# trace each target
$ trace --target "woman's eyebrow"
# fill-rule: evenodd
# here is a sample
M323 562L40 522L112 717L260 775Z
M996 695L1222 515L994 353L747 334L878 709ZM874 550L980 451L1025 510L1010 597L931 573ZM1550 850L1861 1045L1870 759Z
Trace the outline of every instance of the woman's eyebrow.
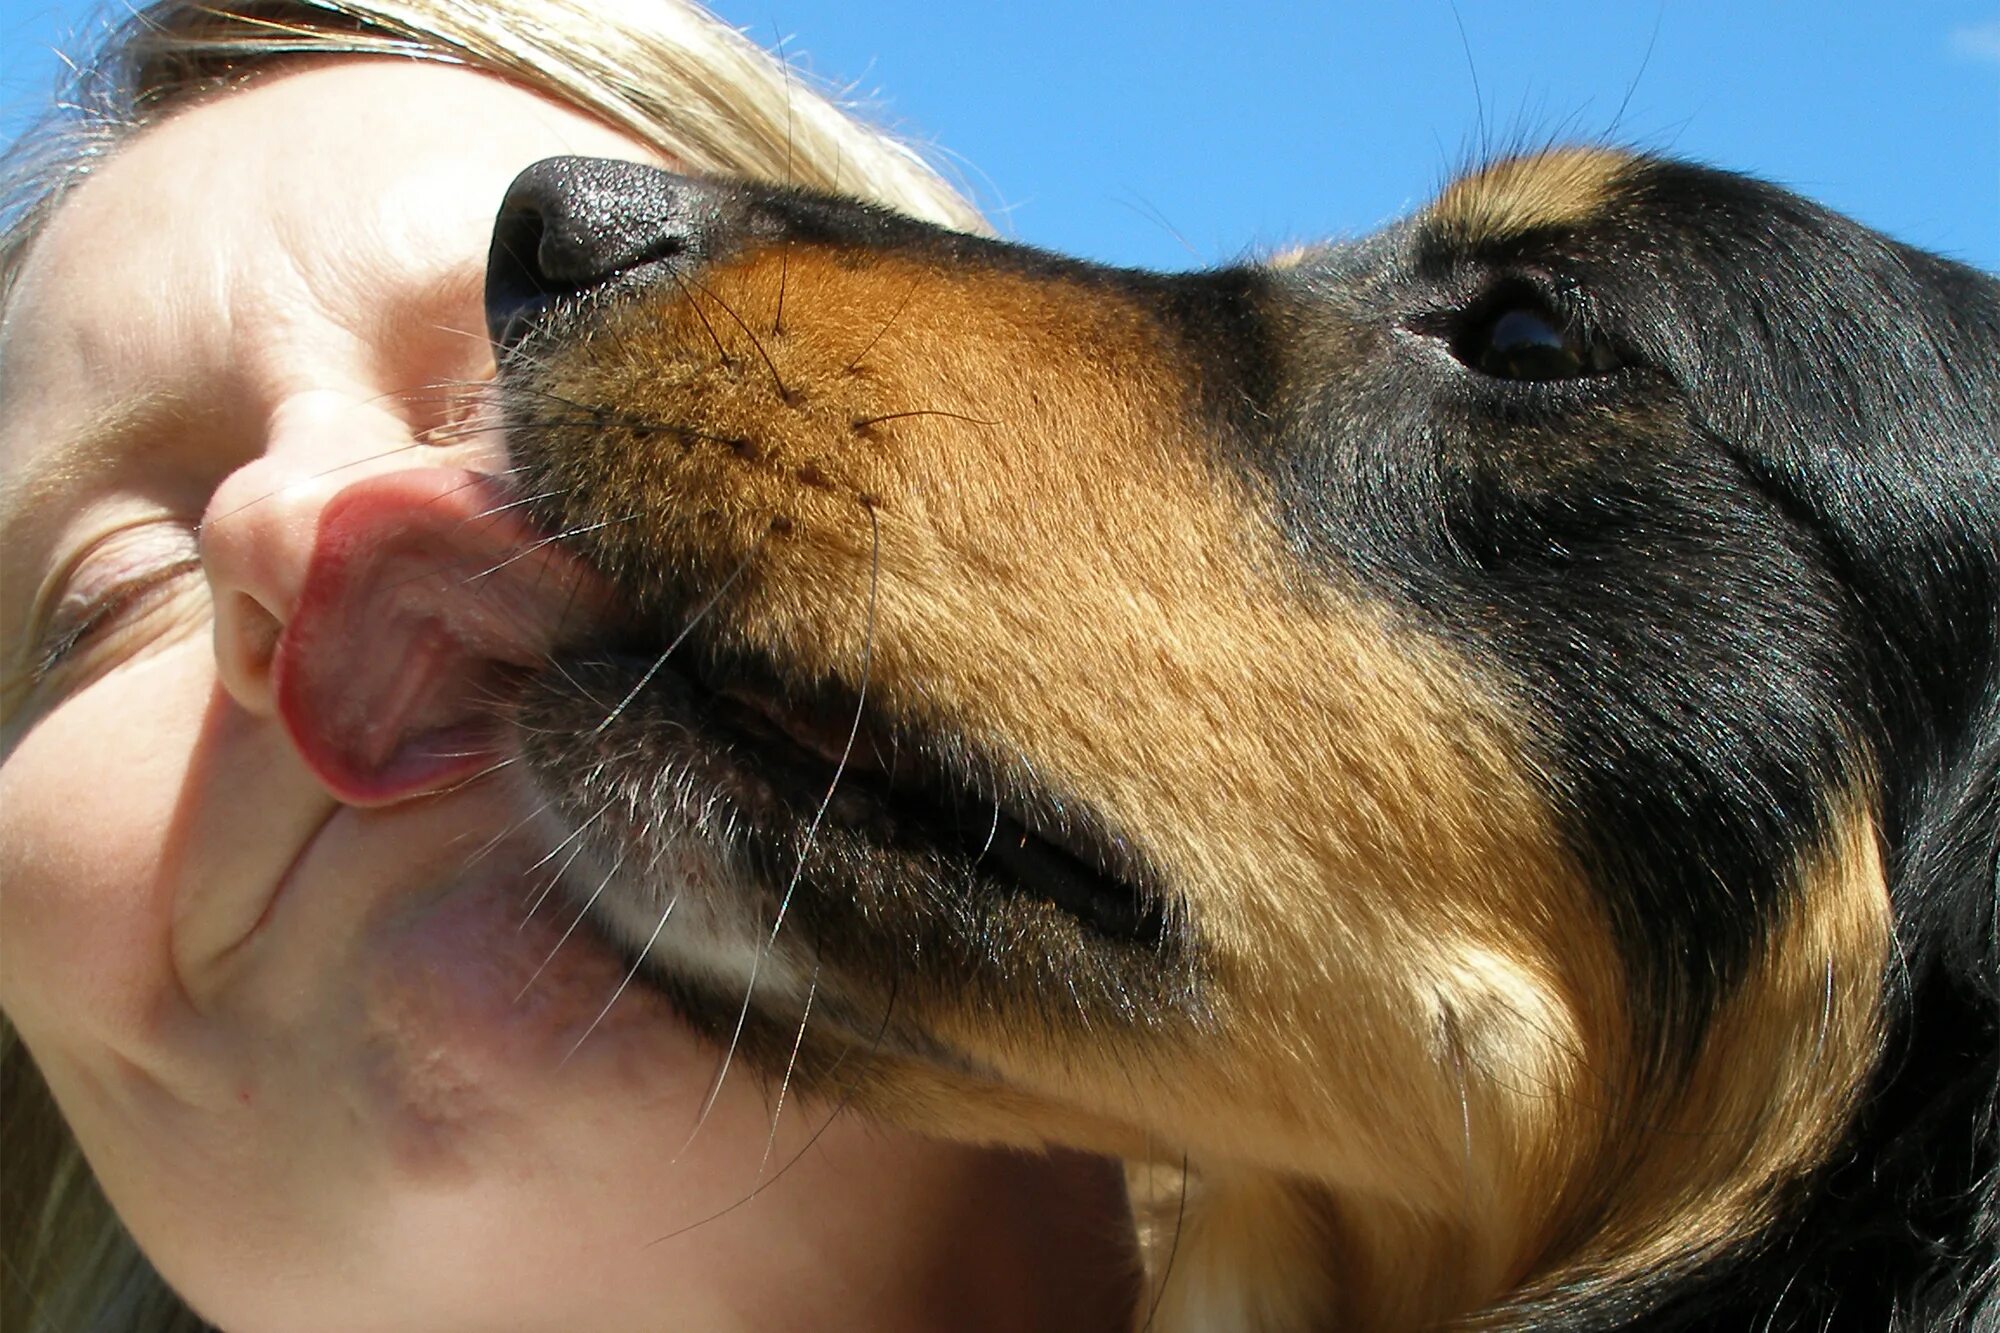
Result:
M18 647L19 619L31 611L17 594L19 582L39 577L34 565L51 539L55 528L69 515L78 497L92 493L127 466L146 440L158 440L189 423L196 409L179 394L160 393L128 400L84 420L62 440L27 451L0 476L0 564L10 588L6 609L8 642Z

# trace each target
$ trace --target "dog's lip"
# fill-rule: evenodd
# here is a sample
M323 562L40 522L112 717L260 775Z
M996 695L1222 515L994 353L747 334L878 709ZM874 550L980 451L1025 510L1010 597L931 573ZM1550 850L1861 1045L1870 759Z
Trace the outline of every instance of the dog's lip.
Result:
M559 641L600 624L616 600L608 584L515 512L509 493L491 477L448 467L390 472L355 483L330 499L321 515L300 595L274 650L271 675L278 712L300 755L337 799L351 805L380 805L441 789L496 761L490 701L508 676L539 668Z
M1105 938L1155 943L1165 930L1165 900L1135 849L1104 833L1077 803L1003 787L1000 782L966 776L966 760L946 761L940 755L971 748L885 717L867 693L835 684L806 689L786 685L770 665L740 655L714 656L695 649L648 661L643 669L655 699L678 693L685 702L663 706L692 712L689 740L752 782L732 785L754 824L796 822L798 815L845 826L882 845L924 847L1009 882L1011 889L1050 902Z

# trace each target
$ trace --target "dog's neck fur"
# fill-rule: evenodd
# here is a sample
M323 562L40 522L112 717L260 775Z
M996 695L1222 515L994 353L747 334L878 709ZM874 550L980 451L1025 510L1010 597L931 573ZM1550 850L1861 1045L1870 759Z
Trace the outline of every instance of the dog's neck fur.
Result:
M1495 1247L1451 1220L1418 1216L1392 1200L1342 1201L1329 1191L1263 1172L1225 1171L1186 1177L1184 1201L1178 1174L1163 1183L1158 1167L1135 1171L1135 1206L1154 1279L1138 1322L1158 1333L1246 1333L1269 1328L1402 1330L1428 1328L1497 1297L1504 1284Z
M1798 894L1738 994L1714 1013L1700 1048L1678 1079L1631 1073L1625 1094L1609 1081L1521 1098L1497 1083L1467 1085L1463 1170L1429 1189L1365 1190L1328 1178L1219 1163L1195 1163L1182 1199L1157 1167L1138 1177L1133 1192L1160 1296L1152 1327L1164 1333L1336 1328L1399 1333L1452 1323L1493 1329L1548 1327L1550 1311L1594 1309L1602 1318L1575 1327L1619 1327L1645 1306L1648 1287L1726 1257L1779 1221L1785 1198L1836 1151L1881 1048L1881 975L1889 964L1889 899L1875 820L1856 809L1800 871Z

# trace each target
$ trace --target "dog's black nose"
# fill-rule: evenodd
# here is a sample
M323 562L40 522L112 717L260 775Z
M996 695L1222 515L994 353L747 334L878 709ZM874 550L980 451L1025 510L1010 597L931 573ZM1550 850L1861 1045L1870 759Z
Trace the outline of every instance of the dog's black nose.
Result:
M488 334L502 351L521 341L540 315L561 299L584 292L638 267L662 261L691 264L702 259L719 217L716 195L703 182L635 162L559 156L531 165L513 181L500 207L488 260L485 301Z

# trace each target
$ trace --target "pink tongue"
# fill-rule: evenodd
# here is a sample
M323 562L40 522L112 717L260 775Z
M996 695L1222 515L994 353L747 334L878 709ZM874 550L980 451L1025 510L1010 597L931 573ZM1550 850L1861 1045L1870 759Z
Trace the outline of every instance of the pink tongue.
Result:
M278 710L297 748L336 797L355 805L383 804L438 789L492 764L497 757L491 707L513 669L537 667L560 636L589 626L610 604L606 585L513 515L502 489L475 473L439 468L390 473L358 482L331 498L321 516L299 602L277 645L272 668Z

